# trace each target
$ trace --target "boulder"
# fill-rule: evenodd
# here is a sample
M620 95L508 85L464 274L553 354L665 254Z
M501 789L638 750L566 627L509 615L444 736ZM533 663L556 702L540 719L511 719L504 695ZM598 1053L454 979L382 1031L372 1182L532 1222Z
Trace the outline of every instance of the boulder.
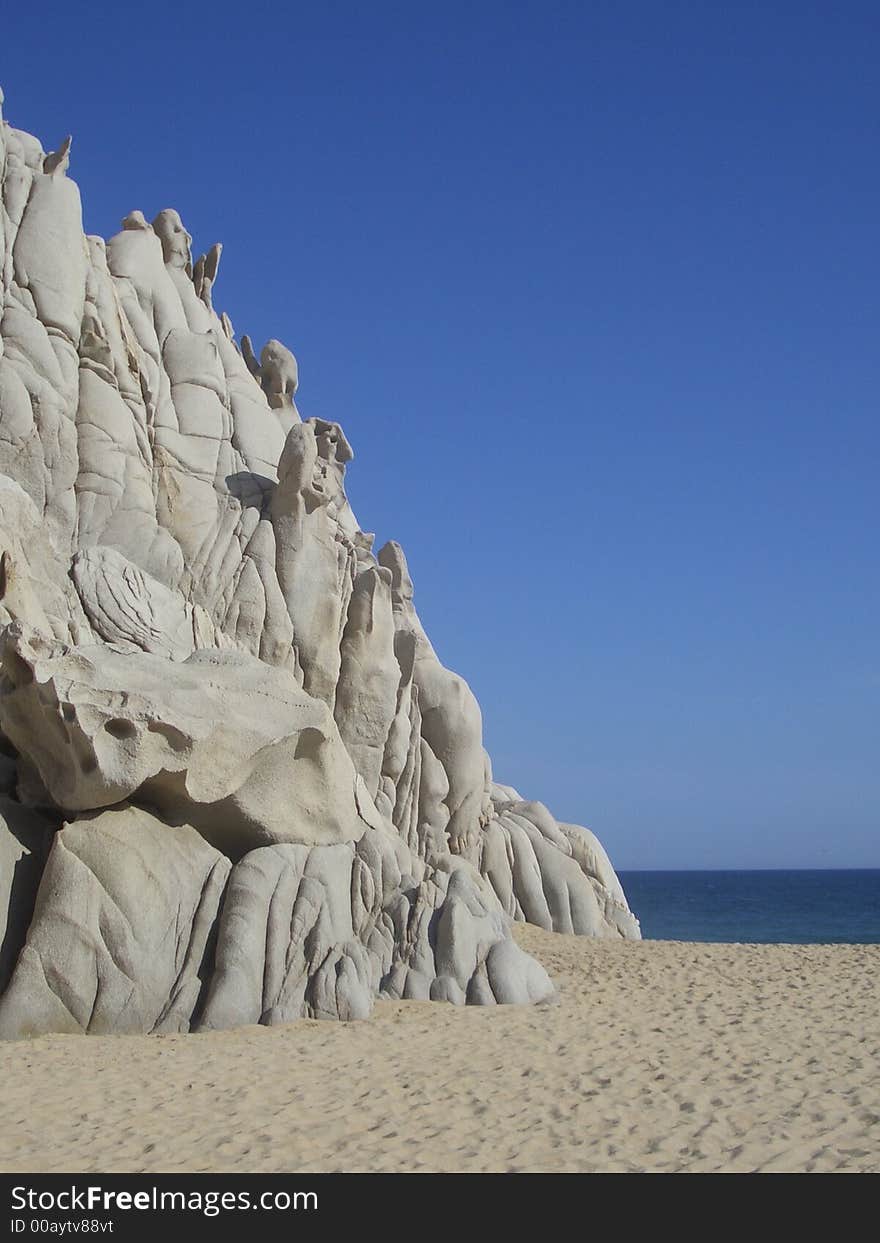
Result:
M31 926L10 983L0 1002L0 1037L19 1038L49 1031L115 1033L174 1032L188 1031L210 966L211 938L230 865L193 827L167 825L140 808L126 806L84 816L56 833L38 890Z

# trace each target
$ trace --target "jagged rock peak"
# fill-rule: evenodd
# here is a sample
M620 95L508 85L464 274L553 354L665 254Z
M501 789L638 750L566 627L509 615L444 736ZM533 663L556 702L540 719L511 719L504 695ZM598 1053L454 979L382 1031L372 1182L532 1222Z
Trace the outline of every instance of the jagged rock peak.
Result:
M548 1000L553 984L510 938L511 919L584 935L636 937L639 929L603 849L588 830L557 822L546 808L493 781L478 705L465 680L443 666L420 624L404 550L392 541L376 553L347 501L344 479L354 453L339 423L299 415L297 359L275 338L257 354L247 335L237 347L230 317L214 311L221 247L214 243L193 262L192 240L176 210L131 211L109 241L83 235L79 189L69 175L70 138L47 155L36 138L0 120L0 945L0 1032L12 1036L52 1031L175 1031L299 1017L362 1018L381 995L478 1004Z

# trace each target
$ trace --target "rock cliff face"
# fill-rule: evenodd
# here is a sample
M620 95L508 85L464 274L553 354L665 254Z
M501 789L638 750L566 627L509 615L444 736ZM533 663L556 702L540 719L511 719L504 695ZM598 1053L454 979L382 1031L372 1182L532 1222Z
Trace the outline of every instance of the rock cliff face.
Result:
M638 927L606 855L588 830L556 822L545 807L493 782L477 703L464 680L442 666L419 622L404 553L396 542L375 551L346 500L343 475L354 454L340 427L297 412L297 361L278 340L259 352L213 309L220 245L193 261L190 239L176 211L131 212L110 242L83 234L78 186L67 176L70 141L47 155L36 139L0 121L0 636L0 1035L19 1036L52 1031L176 1031L307 1017L366 1017L376 997L435 999L458 1004L541 1001L553 995L548 975L510 939L511 918L584 935L638 937Z

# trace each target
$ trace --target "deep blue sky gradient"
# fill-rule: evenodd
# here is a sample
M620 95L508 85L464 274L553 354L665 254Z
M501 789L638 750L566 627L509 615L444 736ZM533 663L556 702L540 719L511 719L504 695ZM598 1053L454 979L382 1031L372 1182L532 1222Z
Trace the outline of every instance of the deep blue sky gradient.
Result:
M0 21L0 75L7 118L53 146L68 129L75 134L71 172L82 188L87 231L110 235L128 211L178 207L200 250L221 239L225 246L214 303L258 343L277 335L299 355L301 412L341 421L356 451L348 488L362 526L405 545L423 619L443 660L466 676L479 697L497 777L548 803L559 817L592 825L621 868L880 865L880 732L878 310L880 11L876 3L389 3L121 5L11 5Z

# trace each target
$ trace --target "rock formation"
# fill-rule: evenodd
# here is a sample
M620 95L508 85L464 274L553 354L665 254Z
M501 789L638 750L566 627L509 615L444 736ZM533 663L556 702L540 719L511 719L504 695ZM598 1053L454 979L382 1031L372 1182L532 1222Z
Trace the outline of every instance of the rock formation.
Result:
M352 450L339 424L299 416L297 360L280 341L237 347L230 318L215 312L220 244L193 262L190 236L176 211L130 212L111 241L83 235L78 186L67 176L71 138L52 152L0 119L0 955L0 1033L177 1031L308 1017L366 1017L378 996L487 1004L547 1000L554 990L543 968L518 949L510 934L511 919L584 935L638 937L638 927L603 849L587 829L556 822L546 807L493 782L477 703L464 680L442 666L418 619L405 555L393 541L375 552L347 502L344 481Z

